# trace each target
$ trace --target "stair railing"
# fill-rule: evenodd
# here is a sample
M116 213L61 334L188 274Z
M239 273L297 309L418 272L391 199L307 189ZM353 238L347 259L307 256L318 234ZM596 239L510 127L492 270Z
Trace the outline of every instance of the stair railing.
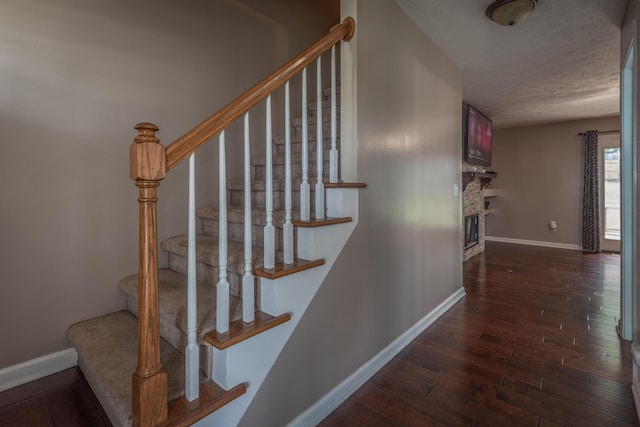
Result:
M309 221L308 140L306 124L306 66L317 60L317 170L315 212L316 219L324 219L323 149L322 114L321 55L331 49L331 127L330 182L338 182L338 154L337 150L335 45L342 40L349 41L355 32L355 22L350 16L331 29L329 33L236 99L166 147L162 146L155 134L159 128L152 123L140 123L134 128L139 131L130 147L130 175L139 189L139 267L138 356L137 368L132 377L132 421L134 426L156 426L167 420L167 375L160 360L157 233L156 212L157 199L156 189L168 171L189 157L189 209L187 346L185 350L186 377L185 396L189 402L199 397L199 356L196 332L196 292L194 152L214 136L219 134L219 280L217 285L216 330L221 333L229 331L229 283L227 279L227 251L225 129L233 122L244 115L244 140L245 212L243 298L243 322L253 322L254 306L252 262L249 111L258 103L266 98L266 224L264 230L264 268L275 268L275 230L273 222L273 187L271 93L285 85L285 188L285 222L283 226L284 263L293 263L293 239L291 187L291 153L289 80L301 71L303 76L302 100L303 106L303 158L301 192L301 219Z

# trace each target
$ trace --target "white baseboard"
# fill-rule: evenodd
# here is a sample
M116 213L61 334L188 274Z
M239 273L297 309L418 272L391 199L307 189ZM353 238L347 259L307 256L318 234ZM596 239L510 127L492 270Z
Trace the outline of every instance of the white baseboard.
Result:
M0 369L0 392L44 377L72 367L77 365L77 353L75 349L71 348L50 354L15 365Z
M453 294L381 351L317 402L289 423L287 427L304 427L318 424L332 412L360 387L421 333L465 295L464 287L460 289Z
M486 236L484 240L489 241L517 244L546 247L563 249L576 250L581 251L582 249L581 245L569 244L552 242L529 240L508 238L491 236Z

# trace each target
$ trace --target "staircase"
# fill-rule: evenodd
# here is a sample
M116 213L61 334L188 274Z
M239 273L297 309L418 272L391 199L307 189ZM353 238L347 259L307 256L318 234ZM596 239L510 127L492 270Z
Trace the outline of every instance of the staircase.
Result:
M309 104L308 120L291 120L291 134L286 138L273 138L271 167L266 156L253 156L250 161L252 179L250 197L244 191L249 178L226 181L226 196L219 207L201 206L195 210L199 232L195 238L195 262L191 261L193 273L192 292L188 292L190 263L189 235L166 238L160 245L168 258L168 268L157 270L155 233L155 188L164 176L160 168L143 163L155 157L169 169L175 165L170 153L195 151L203 142L199 141L187 150L181 150L175 143L164 149L155 137L156 126L149 124L138 124L139 134L132 145L132 177L136 177L140 189L141 223L141 252L140 273L122 278L119 289L126 295L127 309L71 325L67 334L78 353L78 364L114 425L189 425L219 410L218 425L232 425L237 423L322 281L353 228L349 214L357 212L357 190L365 184L331 183L329 177L332 138L326 137L337 125L336 110L337 90L322 91L322 102ZM328 217L314 218L318 152L316 135L322 136L322 172ZM310 220L300 221L300 184L303 178L303 161L308 159L310 189ZM275 265L264 267L265 246L264 231L271 205L275 230ZM291 263L283 263L288 248L283 228L288 212L296 229L296 258ZM353 32L353 22L346 20L328 33L334 38L347 40ZM287 204L287 157L290 157L291 211ZM267 177L270 172L273 177L273 200L269 203ZM247 247L251 252L252 277L247 270ZM250 226L245 227L247 216L244 206L250 202ZM308 155L304 156L303 134L308 134ZM322 120L317 124L318 108L323 109ZM246 234L251 229L250 247ZM197 298L197 309L191 304ZM215 127L209 133L218 133Z

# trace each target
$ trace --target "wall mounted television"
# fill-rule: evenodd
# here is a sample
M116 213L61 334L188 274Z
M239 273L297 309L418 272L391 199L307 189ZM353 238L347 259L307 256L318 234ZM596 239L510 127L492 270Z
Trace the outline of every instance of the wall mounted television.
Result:
M492 121L469 104L468 109L466 125L466 135L464 149L465 160L470 164L485 166L491 166L492 138Z

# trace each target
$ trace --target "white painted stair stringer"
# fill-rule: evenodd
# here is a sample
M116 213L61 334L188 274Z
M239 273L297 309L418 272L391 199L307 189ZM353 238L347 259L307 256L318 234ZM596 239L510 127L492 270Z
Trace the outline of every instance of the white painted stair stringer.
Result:
M227 389L241 383L247 384L246 393L199 422L195 426L236 426L244 414L304 313L357 225L359 190L354 188L328 188L327 193L327 211L329 216L350 216L354 220L350 222L315 228L298 228L298 257L308 259L324 258L326 264L274 280L260 278L261 302L261 310L272 315L291 313L291 320L271 329L223 350L213 349L213 379L221 386ZM304 251L313 251L313 258L308 258Z

